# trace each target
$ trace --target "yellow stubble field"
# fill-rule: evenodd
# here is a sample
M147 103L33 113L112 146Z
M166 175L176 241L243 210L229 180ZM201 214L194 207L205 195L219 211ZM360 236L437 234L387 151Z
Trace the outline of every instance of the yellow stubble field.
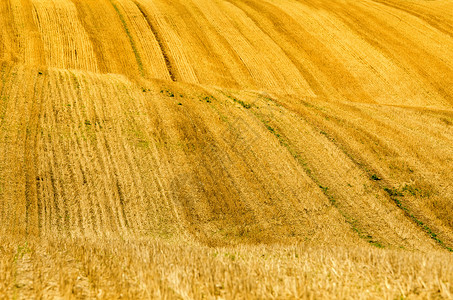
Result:
M453 297L453 71L453 2L446 0L427 1L417 0L265 0L4 0L0 4L0 299L100 298L105 299L251 299L447 298Z

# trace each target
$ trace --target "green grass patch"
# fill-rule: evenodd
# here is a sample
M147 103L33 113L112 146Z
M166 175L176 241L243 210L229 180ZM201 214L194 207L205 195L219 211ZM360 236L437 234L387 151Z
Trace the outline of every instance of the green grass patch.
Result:
M412 186L404 185L401 189L391 188L384 188L384 191L386 191L392 201L416 224L424 231L434 240L440 245L448 251L453 252L453 248L448 246L441 240L436 236L438 235L422 221L418 219L415 215L411 213L409 209L402 203L401 198L405 197L405 195L410 195L414 196L419 194L421 190ZM422 193L421 195L426 195Z
M159 92L165 96L169 97L174 98L175 96L174 92L169 89L164 89Z
M208 96L199 96L199 100L202 101L206 102L207 103L211 103L217 99L214 96L210 95Z
M383 179L378 176L379 175L373 174L371 177L372 180L375 181L379 181Z
M138 140L137 142L137 146L140 148L149 148L149 142L145 140Z
M252 105L241 100L229 95L227 95L227 97L234 101L234 102L239 104L246 109L250 109L252 106Z

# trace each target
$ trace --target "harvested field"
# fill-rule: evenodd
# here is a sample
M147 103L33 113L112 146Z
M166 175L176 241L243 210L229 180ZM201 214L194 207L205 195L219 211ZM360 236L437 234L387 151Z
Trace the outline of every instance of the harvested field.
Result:
M113 298L141 299L356 298L371 299L453 298L453 25L453 2L446 0L295 0L7 0L0 2L0 236L0 299Z

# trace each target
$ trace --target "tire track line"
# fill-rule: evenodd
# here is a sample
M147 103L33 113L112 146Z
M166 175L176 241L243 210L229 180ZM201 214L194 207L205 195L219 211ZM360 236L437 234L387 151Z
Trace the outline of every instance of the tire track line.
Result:
M41 208L40 200L38 198L37 166L39 165L38 150L38 133L42 111L43 95L43 90L39 88L44 84L42 79L32 75L33 76L25 81L34 82L28 86L29 90L26 95L26 99L30 99L29 110L29 118L27 123L24 148L25 158L24 156L25 178L25 195L26 209L25 213L26 223L26 235L39 235L40 229L39 209Z
M87 174L91 174L88 181L88 186L91 195L96 195L91 201L95 202L98 209L95 216L99 223L99 230L97 234L104 235L113 232L119 232L118 229L121 228L121 223L118 218L118 213L114 213L115 203L115 198L113 188L113 181L110 170L111 163L107 161L108 157L105 148L105 133L99 132L95 125L98 119L97 113L100 109L95 106L97 101L102 98L111 99L105 91L102 84L94 74L79 77L80 89L80 109L84 112L79 121L84 142L87 146L86 153L91 155L87 156L86 165Z
M61 85L66 97L61 99L60 105L62 114L65 119L64 123L69 124L65 127L61 127L60 142L65 145L64 150L65 155L64 160L67 167L66 173L67 177L66 181L67 183L68 197L65 201L69 208L69 213L67 222L70 223L70 232L80 231L79 233L83 236L86 229L85 217L83 217L88 215L81 212L86 202L86 195L83 191L84 187L80 172L81 168L81 160L74 160L80 153L78 146L78 137L75 133L78 128L74 128L77 123L78 119L72 108L74 103L74 99L78 96L78 91L80 85L75 75L71 71L61 72L63 78L64 84ZM68 107L68 101L70 106Z
M120 130L117 131L119 153L118 164L121 178L125 187L127 202L128 214L135 216L129 218L130 228L135 231L145 224L147 218L143 215L145 207L144 203L155 200L144 196L143 187L148 185L142 180L138 166L141 165L148 165L148 160L141 156L140 161L137 157L134 149L138 148L136 139L140 139L137 143L144 143L146 148L149 140L144 136L143 132L145 127L139 123L139 119L141 119L144 109L140 109L137 105L137 98L141 96L142 91L138 92L138 87L133 88L124 86L119 82L110 82L109 88L115 96L115 102L109 101L103 101L102 105L107 111L108 115L115 119L122 120L127 120L119 125ZM130 142L121 142L119 141L129 141Z
M111 132L107 135L102 133L102 137L109 163L111 176L110 184L118 213L117 216L119 222L125 232L129 231L131 228L127 210L130 200L128 196L128 190L124 187L129 186L129 165L126 163L123 167L124 157L124 153L122 150L122 141L126 140L121 137L121 121L123 117L118 116L118 114L113 113L110 114L112 118L118 121L116 128L116 132ZM99 103L96 101L93 102L93 112L96 120L96 130L100 132L98 124L98 111L104 111L109 115L108 109L104 104L106 98L101 97ZM102 87L112 95L109 102L119 100L112 87L110 84L101 83ZM121 107L121 102L116 104L117 109Z
M76 192L75 197L78 202L79 214L79 222L83 223L85 228L90 229L91 233L95 235L98 234L97 229L103 227L97 224L98 219L102 219L102 212L99 206L99 200L94 203L93 199L97 198L94 191L98 188L93 188L93 182L96 178L95 174L89 169L90 163L88 153L93 153L91 148L83 138L79 127L83 122L83 118L80 113L82 110L82 104L84 99L82 93L82 85L81 75L77 76L71 72L70 87L73 94L71 98L71 116L73 124L71 135L74 135L75 150L73 155L79 158L76 163L80 189Z
M0 188L2 188L0 195L3 195L0 199L1 203L1 223L13 233L15 228L14 220L16 213L20 213L19 209L12 206L19 205L20 199L16 190L19 184L20 169L19 165L21 160L20 158L21 152L14 149L14 145L20 145L21 141L18 136L18 128L19 120L18 109L23 109L23 107L19 106L22 101L19 96L19 92L21 88L20 84L17 84L18 78L17 74L18 68L8 64L3 70L2 81L2 92L1 97L7 97L2 99L3 105L3 116L9 116L2 118L0 125L0 154L2 158L0 161Z
M158 44L161 52L164 59L165 63L169 76L172 81L177 81L176 76L174 72L174 67L171 61L169 53L167 50L161 35L151 21L147 13L146 14L146 9L136 1L133 1L142 15L143 15L143 17L146 21Z
M97 107L96 101L89 101L89 106L87 106L87 120L89 120L95 128L93 133L96 145L96 151L102 176L102 180L104 188L104 195L101 199L108 200L104 203L104 208L107 213L107 217L104 224L110 224L111 228L114 232L125 232L126 224L124 207L121 204L122 199L120 193L122 192L121 187L118 190L117 179L118 181L117 172L118 169L116 165L115 158L117 155L117 149L115 146L115 140L112 136L112 131L108 135L100 130L94 125L97 121L96 117L97 111L105 109L101 106ZM93 80L96 84L92 91L95 95L93 99L111 99L111 92L105 84L97 78ZM113 115L111 119L116 121ZM106 206L107 202L110 205Z
M70 226L69 222L70 218L70 213L68 201L71 189L68 183L72 181L67 179L68 175L67 164L69 164L67 150L67 142L61 142L61 136L66 134L58 130L61 124L63 124L68 121L64 119L64 114L61 110L61 99L66 99L66 92L64 89L65 83L64 72L51 72L54 79L52 85L52 94L48 96L52 102L51 108L52 116L52 127L51 132L52 140L50 141L52 151L51 158L52 162L51 175L51 180L54 192L55 204L59 206L58 209L60 213L58 217L59 219L59 227L62 233L67 234L70 230Z
M145 75L145 71L142 59L139 52L135 41L131 33L125 18L123 14L120 10L115 0L109 0L109 1L115 10L122 24L123 28L129 40L130 45L134 54L139 71L142 77L146 76Z
M199 78L197 77L196 66L193 62L184 41L179 28L175 28L175 21L164 18L166 14L170 15L174 12L173 10L175 3L170 4L160 2L140 1L140 4L150 19L152 14L155 21L154 26L158 32L164 32L159 36L163 39L163 44L169 46L165 48L168 52L168 57L173 59L172 64L172 72L174 73L177 80L192 83L199 83Z

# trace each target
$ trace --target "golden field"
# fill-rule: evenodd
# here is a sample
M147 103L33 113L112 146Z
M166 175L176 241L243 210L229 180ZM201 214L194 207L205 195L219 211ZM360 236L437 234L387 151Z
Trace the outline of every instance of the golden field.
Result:
M452 299L453 291L453 3L449 0L52 0L4 0L0 2L0 246L0 299L334 299Z

